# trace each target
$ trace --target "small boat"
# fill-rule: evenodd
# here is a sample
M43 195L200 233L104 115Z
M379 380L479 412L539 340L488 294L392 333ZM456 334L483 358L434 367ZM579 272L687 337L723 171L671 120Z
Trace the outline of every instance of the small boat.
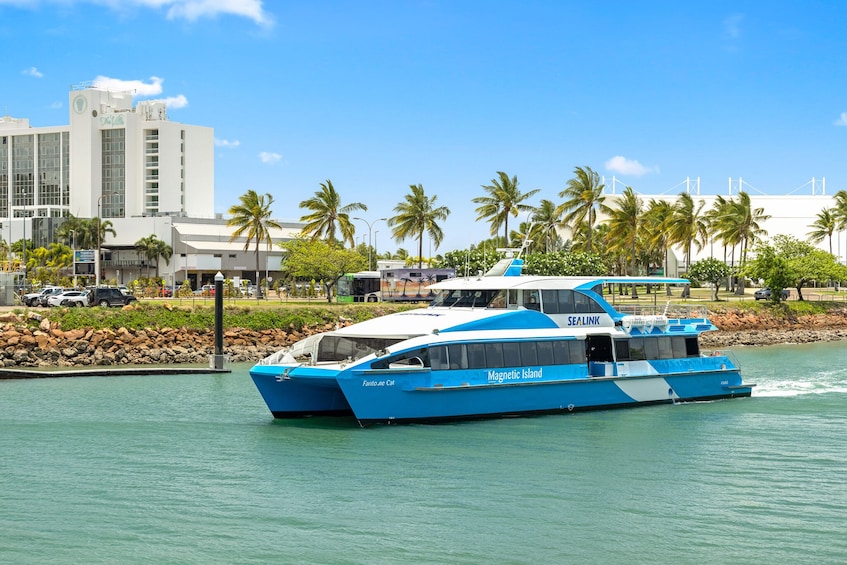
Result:
M689 280L654 276L642 277L587 276L571 277L521 275L523 263L519 257L506 257L484 275L450 278L427 287L436 294L428 307L391 314L308 337L258 362L249 373L274 417L353 416L361 425L442 421L556 413L744 397L749 397L755 385L743 383L738 365L729 352L700 350L699 333L718 329L708 320L705 309L666 305L629 312L626 307L614 307L605 294L606 285L685 285Z

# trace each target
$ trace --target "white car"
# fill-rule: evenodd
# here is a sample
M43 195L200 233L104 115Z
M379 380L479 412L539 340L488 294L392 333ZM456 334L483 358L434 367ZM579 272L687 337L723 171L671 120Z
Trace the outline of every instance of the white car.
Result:
M51 307L67 306L72 307L80 307L87 306L88 295L88 291L69 290L59 294L50 296L47 301L47 305Z

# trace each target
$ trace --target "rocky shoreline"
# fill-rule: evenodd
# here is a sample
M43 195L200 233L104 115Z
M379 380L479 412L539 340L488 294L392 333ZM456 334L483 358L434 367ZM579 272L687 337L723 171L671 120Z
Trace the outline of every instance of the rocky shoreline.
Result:
M54 323L33 313L24 318L12 313L0 315L0 367L12 368L33 367L66 367L132 365L208 364L214 349L214 330L194 330L183 328L151 328L133 331L126 329L84 329L63 331ZM701 334L701 347L705 349L739 346L760 346L785 343L804 343L847 339L847 308L825 314L783 318L734 310L710 313L710 318L721 331ZM234 328L224 331L224 348L233 363L253 363L268 355L309 335L336 328L334 323L300 330L273 329L257 331Z

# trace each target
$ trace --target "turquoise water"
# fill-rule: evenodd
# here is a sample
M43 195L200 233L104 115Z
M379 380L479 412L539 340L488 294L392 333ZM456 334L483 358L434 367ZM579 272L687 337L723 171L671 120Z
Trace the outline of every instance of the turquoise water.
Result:
M64 378L0 382L0 563L822 563L847 563L847 350L844 343L735 349L747 381L758 383L753 398L567 415L451 424L358 428L352 421L323 419L279 422L271 418L242 365L229 375Z

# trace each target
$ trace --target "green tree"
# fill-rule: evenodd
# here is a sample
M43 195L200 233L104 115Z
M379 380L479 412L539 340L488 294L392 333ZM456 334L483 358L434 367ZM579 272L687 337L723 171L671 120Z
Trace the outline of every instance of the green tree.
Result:
M478 215L476 220L488 220L491 224L490 235L496 236L501 226L504 226L504 244L508 246L509 228L509 216L517 217L520 211L532 211L533 207L523 202L538 193L540 189L531 190L523 194L518 187L519 183L516 175L510 178L505 172L497 171L498 178L493 178L490 185L483 185L482 188L487 192L489 196L476 197L471 201L479 205L475 210Z
M609 207L607 223L609 227L607 239L609 243L609 250L629 259L630 267L629 274L633 276L637 275L638 246L644 220L643 215L643 203L631 187L627 186L621 196L616 201L614 206ZM637 298L636 284L632 284L632 298Z
M558 250L561 242L557 229L560 223L560 215L557 206L550 200L546 199L542 199L537 207L532 214L531 219L533 226L530 232L530 238L534 240L532 249L537 249L535 243L541 243L545 252L554 252Z
M684 250L686 265L691 265L692 251L692 246L696 246L699 251L702 247L708 232L708 225L702 211L705 203L702 199L696 203L690 194L683 192L678 197L674 205L674 212L668 223L669 232L668 237L670 245L681 245Z
M604 258L600 254L583 252L561 252L529 254L526 258L524 273L531 275L560 276L594 276L608 274L609 266Z
M789 287L797 280L798 273L794 272L784 257L780 256L772 245L762 244L756 248L756 257L747 264L744 270L744 274L763 281L771 291L770 301L776 304L782 301L782 290Z
M304 236L312 239L325 238L331 244L337 241L336 232L341 235L340 241L347 243L351 249L355 247L354 237L355 233L355 227L350 218L350 213L358 210L367 211L367 206L361 203L356 202L346 205L341 205L341 198L329 179L324 183L320 184L320 188L312 198L300 202L299 207L312 212L301 217L300 221L306 223L301 232Z
M832 238L833 234L838 228L839 223L834 209L824 208L816 215L816 218L810 226L811 230L807 235L812 243L819 243L825 239L828 239L829 253L832 254Z
M570 227L575 242L579 230L584 229L584 251L589 253L593 251L593 232L598 212L604 212L608 209L604 204L605 197L603 193L605 185L601 183L599 175L589 167L576 167L574 171L575 177L567 181L566 187L559 195L564 201L557 210L557 215L562 216L562 223Z
M240 204L231 206L228 213L232 216L227 222L227 226L236 227L229 241L231 242L240 237L246 237L244 251L249 251L251 242L255 241L255 252L256 268L254 281L257 289L256 296L257 300L262 299L262 288L260 284L260 270L259 253L261 244L265 242L269 251L272 244L270 229L281 229L281 225L276 221L271 219L273 198L270 193L262 195L251 189L240 197Z
M665 200L655 200L651 199L645 212L643 226L645 243L651 251L654 260L663 267L664 276L669 276L669 262L668 258L669 238L668 232L671 219L673 215L673 205ZM666 285L667 296L671 295L670 285Z
M155 234L151 235L140 239L135 243L135 247L139 254L146 258L148 262L148 278L150 264L155 264L156 268L155 273L157 279L159 275L158 262L161 257L166 261L167 266L173 254L173 248L162 240L158 239Z
M424 234L429 235L437 250L443 239L443 231L437 222L446 220L451 211L445 206L436 206L437 196L427 197L421 184L416 185L410 185L410 192L404 196L404 201L396 205L393 211L397 214L387 220L388 226L392 228L392 236L396 242L413 237L418 240L418 267L422 268L423 246L423 240Z
M823 282L844 280L847 275L847 267L838 263L835 256L815 247L811 244L791 236L779 234L773 238L772 247L776 256L783 261L785 273L782 274L784 281L780 290L789 286L796 289L798 294L798 300L803 301L802 288L814 281ZM772 300L776 290L767 283L772 292ZM754 274L761 274L758 270ZM759 276L766 280L766 276Z
M342 276L346 273L358 272L366 268L367 260L361 254L354 250L347 250L323 241L303 238L281 244L286 251L281 267L289 276L303 279L318 280L322 282L325 289L328 303L332 301L332 290Z
M714 258L708 258L696 262L691 265L688 271L689 277L696 281L709 283L711 287L712 301L719 301L718 294L720 284L730 273L730 267L724 262Z

